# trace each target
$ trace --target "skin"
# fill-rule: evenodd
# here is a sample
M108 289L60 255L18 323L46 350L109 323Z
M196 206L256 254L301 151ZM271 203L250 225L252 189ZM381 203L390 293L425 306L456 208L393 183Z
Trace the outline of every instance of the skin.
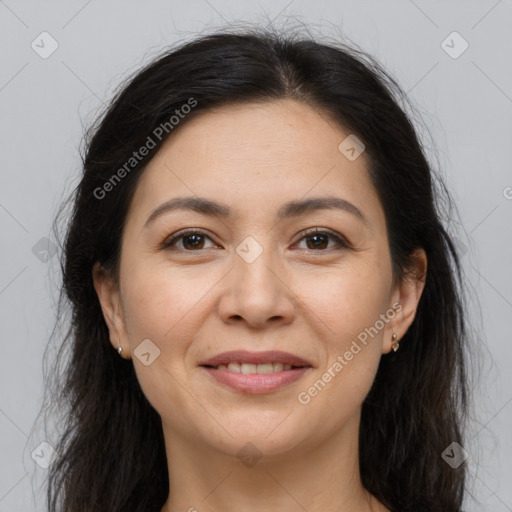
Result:
M162 418L171 493L161 512L261 511L362 512L389 510L361 486L358 461L358 432L362 402L371 388L381 357L391 350L393 332L401 339L412 323L423 288L427 264L424 250L415 251L414 276L394 286L384 212L365 168L365 154L350 162L337 147L350 134L312 107L289 99L276 102L224 107L200 115L177 128L144 171L131 204L123 234L119 285L97 264L92 274L113 347L123 346L123 357L131 358L143 392ZM313 366L300 380L271 393L250 396L217 383L198 363L219 353L239 349L258 351L277 349L301 356ZM402 307L347 365L306 405L298 402L298 394L309 389L349 348L359 333L370 327L397 301ZM193 211L174 211L161 215L146 227L145 222L156 207L177 196L199 196L225 203L233 210L233 218L209 217ZM346 211L323 209L293 218L277 220L277 211L286 201L330 195L345 199L362 210L367 222ZM173 248L162 249L159 244L185 228L202 228L208 232L197 245L188 237L178 239ZM257 240L263 252L249 264L235 250L248 235ZM161 354L147 367L133 352L145 338L159 348ZM302 231L316 227L334 231L348 240L352 249L343 248L324 234L318 243ZM262 456L253 466L245 465L236 453L250 441Z

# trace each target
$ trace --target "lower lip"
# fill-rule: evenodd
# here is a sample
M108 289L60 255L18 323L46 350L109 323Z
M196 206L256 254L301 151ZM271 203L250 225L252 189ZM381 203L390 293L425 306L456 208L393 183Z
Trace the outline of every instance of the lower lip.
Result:
M260 394L272 392L277 390L300 379L311 367L303 367L290 370L285 370L268 374L248 374L233 372L226 369L221 370L210 367L201 366L218 382L228 386L238 391L249 394Z

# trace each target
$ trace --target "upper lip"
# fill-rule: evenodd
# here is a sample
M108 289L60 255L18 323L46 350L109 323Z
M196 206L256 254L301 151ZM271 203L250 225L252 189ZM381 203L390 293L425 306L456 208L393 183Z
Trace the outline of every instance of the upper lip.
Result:
M274 362L296 366L304 367L305 366L312 366L308 362L298 356L286 352L273 350L269 351L253 352L242 350L237 351L231 351L222 353L208 359L200 363L201 366L217 366L222 364L237 363L262 364L267 363L274 363Z

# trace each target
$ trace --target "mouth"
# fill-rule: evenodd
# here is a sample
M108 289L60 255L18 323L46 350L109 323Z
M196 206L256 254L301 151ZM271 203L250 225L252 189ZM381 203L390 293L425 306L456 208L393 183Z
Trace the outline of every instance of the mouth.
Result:
M277 390L300 379L306 372L312 368L311 364L299 357L289 353L277 351L258 352L238 351L233 351L220 354L203 362L199 366L205 369L208 373L217 383L243 393L254 394L269 393Z
M226 370L237 373L251 374L255 373L266 374L299 368L311 367L311 364L298 356L287 352L273 350L271 351L256 352L244 351L232 351L219 354L200 363L200 366L215 368L221 370Z
M305 366L296 366L289 364L285 364L277 362L256 364L236 362L234 362L227 364L220 364L215 366L211 365L200 365L208 368L222 370L226 370L233 373L254 374L268 374L297 369L307 367Z

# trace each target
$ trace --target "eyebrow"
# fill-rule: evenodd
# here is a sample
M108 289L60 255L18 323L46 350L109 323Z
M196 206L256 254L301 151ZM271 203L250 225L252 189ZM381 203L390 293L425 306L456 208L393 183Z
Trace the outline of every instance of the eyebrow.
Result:
M278 219L283 219L301 216L314 211L329 209L335 209L347 212L353 215L367 225L368 221L360 209L351 203L343 199L332 196L326 197L319 197L302 200L295 200L285 203L278 211L277 215ZM232 214L230 207L226 205L203 197L192 196L190 197L177 197L170 200L157 207L150 215L147 220L144 227L147 227L159 217L166 213L179 210L184 210L193 211L206 216L217 216L223 218L230 218Z

